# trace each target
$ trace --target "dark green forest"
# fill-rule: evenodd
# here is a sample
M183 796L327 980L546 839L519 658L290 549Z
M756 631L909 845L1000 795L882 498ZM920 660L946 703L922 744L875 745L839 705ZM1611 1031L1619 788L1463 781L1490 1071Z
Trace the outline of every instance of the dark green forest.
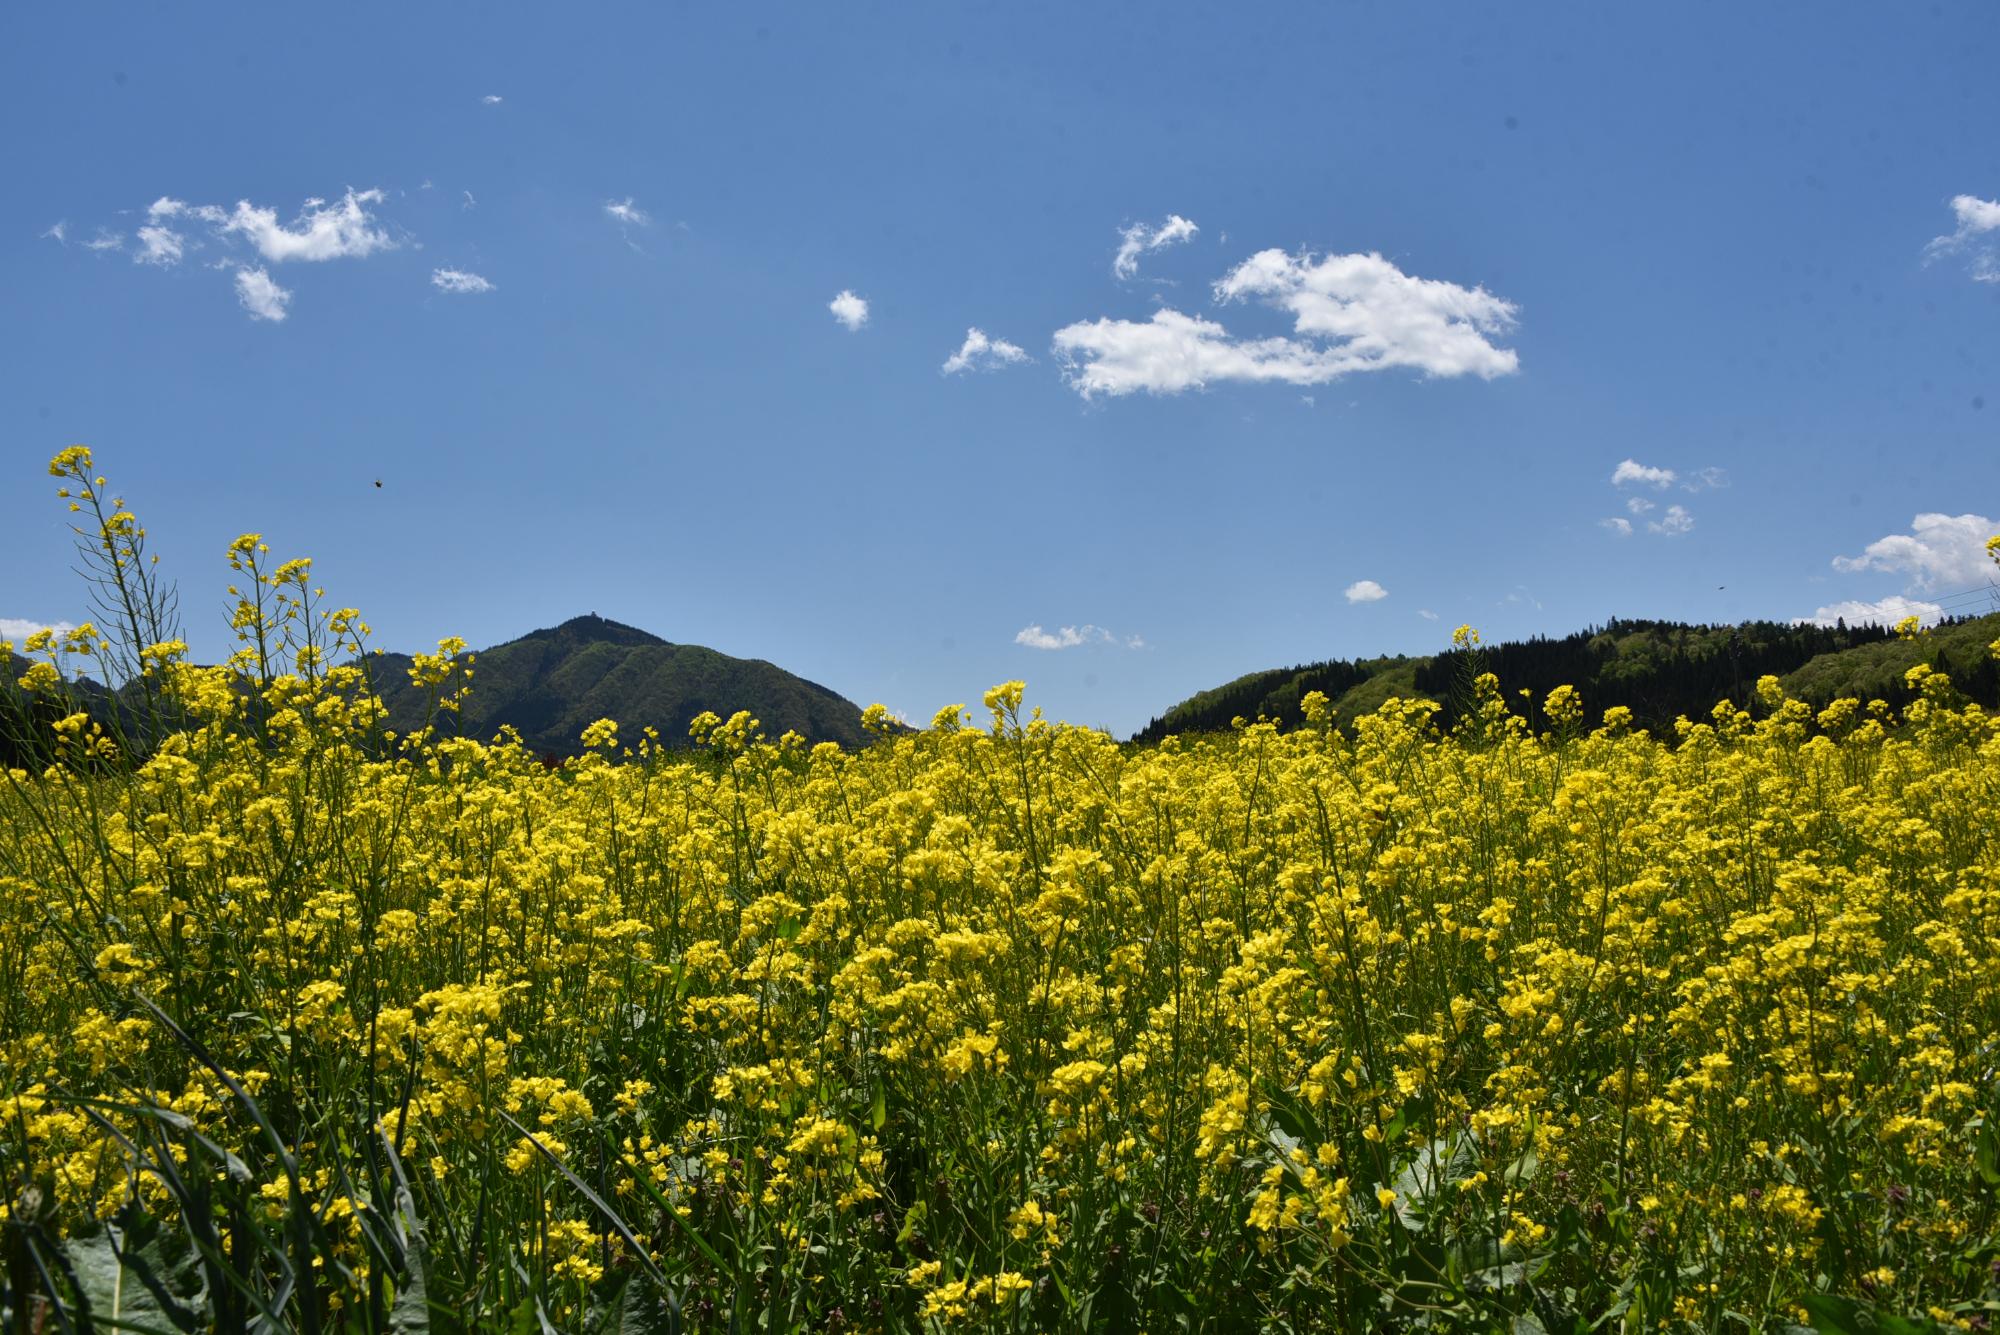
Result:
M2000 614L1949 621L1907 642L1884 627L1750 622L1732 626L1702 626L1651 620L1615 620L1559 638L1540 637L1417 658L1338 660L1248 674L1178 704L1134 735L1134 741L1151 742L1171 734L1226 731L1236 719L1268 718L1286 727L1302 721L1301 702L1309 691L1324 691L1344 721L1366 713L1391 696L1420 697L1439 702L1443 726L1454 722L1477 672L1495 673L1512 708L1527 709L1556 686L1568 684L1580 691L1592 720L1614 705L1631 709L1636 726L1665 731L1680 715L1700 719L1722 698L1745 703L1762 675L1779 676L1791 694L1820 706L1839 696L1882 698L1899 707L1911 698L1902 674L1921 661L1949 674L1963 695L1988 707L2000 707L2000 668L1986 648L2000 631Z

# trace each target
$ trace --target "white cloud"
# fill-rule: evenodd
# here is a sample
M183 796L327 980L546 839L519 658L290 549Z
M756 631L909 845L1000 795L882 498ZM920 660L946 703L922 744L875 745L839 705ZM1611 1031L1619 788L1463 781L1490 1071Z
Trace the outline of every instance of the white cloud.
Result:
M1655 503L1637 495L1626 498L1626 507L1629 513L1636 516L1645 514L1656 508Z
M972 369L993 370L1008 365L1023 363L1032 359L1020 347L1004 340L992 339L975 326L967 329L963 344L942 366L942 373L949 375ZM865 321L865 302L862 317Z
M1833 568L1846 574L1871 570L1908 574L1911 592L1931 592L1942 586L1984 584L1996 573L1985 552L1985 543L2000 527L1993 519L1970 513L1953 516L1937 513L1922 513L1914 517L1909 534L1890 534L1868 545L1860 556L1833 558Z
M52 629L59 637L74 629L74 624L66 621L48 622L29 619L0 617L0 639L12 641L17 651L28 637L44 629Z
M643 209L637 206L630 196L621 201L606 201L603 207L606 214L621 224L636 226L649 226L652 220L649 214Z
M462 193L463 200L462 205L462 210L470 210L477 207L477 200L469 190L463 190Z
M1698 470L1681 484L1683 490L1697 493L1704 490L1725 488L1730 485L1726 471L1718 467L1709 466Z
M121 237L100 227L92 239L82 243L88 250L99 251L122 249L123 241Z
M1599 525L1609 530L1619 537L1630 537L1634 530L1630 521L1621 517L1600 519Z
M163 226L149 225L138 229L137 238L141 248L134 256L134 261L164 267L176 265L184 256L186 240L183 235Z
M1695 527L1695 520L1692 514L1683 507L1676 504L1668 507L1660 520L1647 522L1648 532L1672 537L1685 535Z
M276 322L285 320L292 293L278 285L264 269L243 268L236 271L235 280L239 302L254 319Z
M1142 224L1134 224L1120 231L1121 244L1114 258L1113 275L1122 280L1136 276L1139 255L1191 239L1199 230L1195 223L1178 215L1169 215L1166 221L1155 228Z
M1954 233L1934 238L1926 249L1926 259L1934 259L1942 255L1965 252L1970 258L1972 276L1979 281L2000 282L2000 201L1983 199L1969 194L1960 194L1951 201L1957 225Z
M1611 478L1612 486L1622 486L1628 484L1649 485L1662 490L1677 481L1678 474L1672 469L1645 466L1628 457L1618 465Z
M1417 615L1425 620L1434 622L1439 620L1439 614L1427 608L1417 610Z
M1238 339L1217 322L1164 307L1144 322L1105 318L1067 325L1052 336L1070 383L1080 394L1176 393L1220 381L1275 382L1304 387L1326 383L1357 372L1409 367L1441 378L1473 373L1487 379L1518 370L1517 354L1491 345L1485 336L1512 326L1515 306L1480 289L1411 277L1375 253L1315 258L1271 249L1244 261L1213 286L1218 302L1256 298L1291 315L1296 338Z
M1018 631L1013 643L1038 650L1053 651L1096 644L1107 645L1119 645L1132 650L1145 649L1146 643L1142 636L1132 635L1122 639L1105 628L1090 624L1063 626L1055 630L1045 630L1040 623L1034 623Z
M1363 579L1353 583L1345 589L1344 595L1349 604L1355 604L1382 600L1388 596L1387 590L1374 580Z
M1945 611L1939 604L1892 595L1874 602L1851 600L1819 607L1812 616L1801 620L1814 625L1830 627L1843 620L1850 625L1894 625L1908 616L1917 615L1923 624L1933 624L1942 619Z
M440 268L434 269L431 280L433 286L444 292L452 294L477 294L495 291L495 285L481 275L457 269Z
M857 331L867 323L869 316L869 303L851 290L843 289L828 303L828 307L837 321L851 331Z
M481 101L483 105L492 106L501 104L503 101L503 96L494 94L487 94L482 97Z
M65 220L59 220L41 234L38 239L55 239L61 244L67 244L66 231L66 224Z
M384 195L380 190L356 191L350 188L336 204L309 198L290 229L279 223L275 209L253 207L248 201L239 201L233 213L221 224L223 232L243 235L266 260L276 263L294 260L316 261L364 257L379 250L393 249L397 243L384 231L370 225L375 221L368 206L382 202ZM178 202L164 199L153 208Z

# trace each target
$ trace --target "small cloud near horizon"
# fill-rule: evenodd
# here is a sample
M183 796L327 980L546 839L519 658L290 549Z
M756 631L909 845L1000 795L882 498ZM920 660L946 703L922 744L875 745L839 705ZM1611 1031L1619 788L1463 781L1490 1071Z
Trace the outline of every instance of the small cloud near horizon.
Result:
M1849 625L1872 625L1893 626L1909 616L1917 616L1923 625L1932 625L1943 618L1944 610L1939 604L1907 598L1901 595L1893 595L1876 601L1849 600L1819 607L1810 617L1800 618L1794 623L1830 627L1842 621Z
M1054 651L1090 645L1116 645L1135 650L1147 647L1143 637L1135 634L1121 637L1102 627L1091 624L1063 626L1053 631L1045 630L1040 623L1032 623L1015 634L1014 644L1038 650Z
M59 637L74 629L76 624L65 620L49 622L23 618L0 617L0 640L12 641L17 651L28 637L44 629L52 630Z

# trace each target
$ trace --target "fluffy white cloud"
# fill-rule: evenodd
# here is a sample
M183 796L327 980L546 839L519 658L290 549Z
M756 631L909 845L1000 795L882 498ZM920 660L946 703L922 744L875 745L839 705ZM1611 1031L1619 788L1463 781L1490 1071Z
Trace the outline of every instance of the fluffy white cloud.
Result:
M337 203L308 198L291 227L279 223L275 209L256 207L242 200L221 225L223 232L245 237L267 261L277 263L295 260L316 261L364 257L375 252L395 248L396 241L376 226L369 206L381 203L385 195L379 190L356 191L350 188Z
M284 321L292 294L272 280L265 269L237 269L235 280L239 302L254 319L276 322Z
M944 374L954 374L970 369L990 370L1031 360L1023 349L1005 340L992 339L977 327L967 329L966 337L959 350L946 360L941 369Z
M1614 471L1611 481L1615 487L1631 484L1648 485L1662 490L1677 480L1678 474L1672 469L1645 466L1628 457L1620 463Z
M2000 200L1988 200L1962 193L1951 200L1957 226L1952 233L1934 238L1927 248L1927 259L1955 253L1968 253L1973 277L1979 281L2000 282Z
M481 101L483 105L492 106L501 104L503 101L503 96L494 94L489 94L482 96Z
M1121 243L1113 261L1113 275L1122 280L1136 276L1140 254L1191 239L1199 230L1195 223L1178 215L1170 215L1158 228L1137 223L1121 230Z
M444 292L452 294L477 294L495 291L495 285L479 274L450 268L434 269L431 280L433 286Z
M1985 542L2000 529L1994 520L1974 513L1952 516L1940 513L1925 513L1915 516L1909 534L1890 534L1868 545L1860 556L1833 558L1833 567L1842 572L1880 571L1907 574L1912 592L1931 592L1942 586L1984 584L1996 574L1985 550Z
M621 201L606 201L603 207L606 214L621 224L636 226L649 226L652 220L649 213L636 205L631 196Z
M45 629L52 629L59 637L74 629L74 624L67 621L47 622L30 619L0 617L0 639L12 641L17 652L29 636Z
M869 316L869 303L851 290L843 289L827 305L836 320L851 331L857 331L867 323Z
M1918 616L1923 624L1934 624L1944 616L1943 608L1935 603L1893 595L1874 602L1851 600L1819 607L1812 616L1800 620L1815 625L1829 627L1843 620L1850 625L1894 625L1911 615Z
M1637 495L1626 498L1626 506L1628 513L1636 516L1645 514L1656 508L1655 503Z
M138 228L137 237L140 247L134 256L134 261L165 267L179 263L185 252L186 238L181 234L159 224Z
M1683 536L1695 528L1695 520L1692 514L1683 507L1677 504L1670 505L1659 520L1649 521L1647 527L1649 532L1666 536Z
M1619 517L1600 519L1599 525L1609 530L1617 536L1621 537L1630 537L1634 531L1631 522L1627 519Z
M1104 628L1088 623L1078 626L1063 626L1055 630L1046 630L1038 623L1033 623L1019 631L1013 639L1016 644L1039 650L1052 651L1097 644L1118 645L1135 650L1147 647L1143 637L1136 635L1121 638Z
M1388 591L1375 580L1362 579L1353 583L1345 589L1344 595L1349 604L1355 604L1382 600L1388 596Z
M1486 338L1513 325L1515 306L1480 289L1408 276L1379 255L1294 256L1272 248L1240 264L1214 286L1215 299L1224 302L1256 298L1291 315L1295 337L1238 339L1217 322L1164 307L1145 322L1106 318L1069 325L1055 332L1052 345L1065 364L1067 379L1080 394L1176 393L1220 381L1277 382L1302 387L1326 383L1357 372L1407 367L1445 378L1473 373L1487 379L1518 370L1518 355L1490 344Z

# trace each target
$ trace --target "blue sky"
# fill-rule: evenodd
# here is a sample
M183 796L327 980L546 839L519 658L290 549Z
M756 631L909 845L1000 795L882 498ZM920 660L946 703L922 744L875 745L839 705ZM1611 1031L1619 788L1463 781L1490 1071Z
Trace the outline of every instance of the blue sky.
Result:
M17 5L0 26L0 104L10 183L0 202L0 627L82 618L46 457L83 441L136 506L179 585L196 654L226 650L224 547L252 529L368 615L383 646L419 649L450 633L485 645L589 611L789 669L916 719L1012 677L1051 715L1128 732L1187 694L1257 667L1439 647L1461 621L1493 638L1565 632L1611 617L1794 618L1846 604L1968 606L2000 483L2000 8L1933 6L1233 6L365 7L341 12Z

